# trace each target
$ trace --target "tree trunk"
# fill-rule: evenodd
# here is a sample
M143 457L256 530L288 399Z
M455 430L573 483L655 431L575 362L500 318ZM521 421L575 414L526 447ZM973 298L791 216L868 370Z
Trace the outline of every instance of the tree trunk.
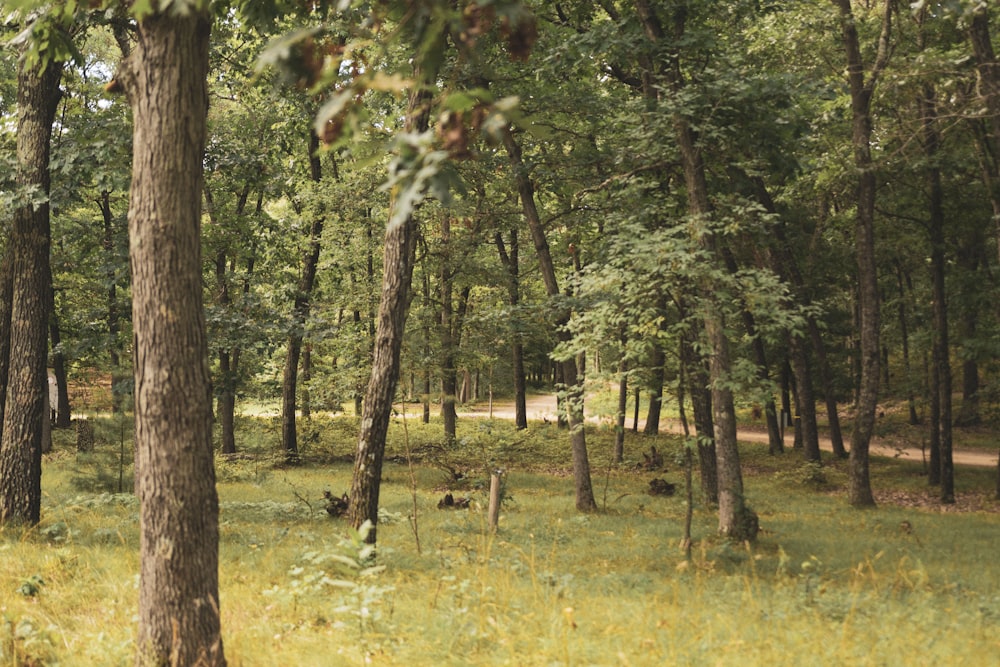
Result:
M138 45L122 64L121 79L132 105L134 121L134 156L129 218L134 333L136 488L140 503L141 561L136 662L140 665L226 665L221 637L218 586L218 504L213 457L211 384L203 302L200 227L206 121L210 19L208 13L189 8L186 14L154 13L137 22Z
M906 390L908 410L908 423L915 426L920 422L917 414L909 344L909 328L907 302L907 292L904 286L904 272L900 263L896 261L896 268L898 295L899 302L897 313L899 323L901 340L904 378L906 386ZM910 282L907 277L906 282Z
M577 363L573 358L559 363L566 394L564 401L570 434L576 496L576 507L579 511L590 512L597 509L592 486L584 425L584 402L582 378L578 377ZM522 151L508 127L503 135L503 141L508 153L511 166L516 180L523 213L530 229L547 295L552 299L560 295L554 267L549 248L535 202L534 188L522 159ZM569 334L561 327L568 319L570 313L561 313L555 318L560 342L568 340Z
M43 419L49 419L44 409L48 388L46 366L48 319L51 306L50 235L49 205L47 201L38 205L26 204L15 209L9 245L11 280L9 309L9 355L0 439L0 524L37 524L40 519L41 495L41 456ZM51 130L60 97L59 86L63 63L52 62L43 70L25 69L23 60L18 64L17 85L18 114L16 142L17 166L16 184L19 189L34 189L47 196L50 190L49 165Z
M625 425L628 395L628 363L625 354L625 341L623 335L622 348L622 356L619 363L619 380L618 403L616 415L615 438L613 459L615 463L622 463L624 455L624 445Z
M119 340L121 328L121 318L117 292L117 274L113 267L117 265L117 258L115 249L114 218L111 208L110 192L105 190L97 201L103 219L103 231L102 248L105 254L104 260L108 267L105 276L107 282L106 303L106 318L109 343L108 351L111 370L112 412L116 414L122 411L123 383L127 378L121 366L121 341Z
M790 356L797 392L799 410L797 422L802 431L802 447L805 460L812 462L820 462L821 458L820 453L817 422L811 372L803 341L791 334L789 338Z
M373 527L366 538L373 545L377 539L378 506L386 437L399 375L399 362L408 308L417 232L416 221L411 213L397 224L387 226L384 243L382 287L376 322L371 374L363 401L358 447L356 453L348 513L352 525L357 529L368 520ZM432 93L427 89L418 89L411 93L405 126L408 132L425 131L429 123L428 104Z
M287 463L297 463L299 459L296 422L297 390L299 367L305 328L309 316L311 296L315 285L320 253L323 222L322 216L318 215L311 222L308 245L302 259L302 269L293 305L292 331L288 338L286 359L283 374L282 407L282 445ZM322 175L321 165L318 153L319 147L319 139L314 131L310 131L309 140L309 153L310 177L314 183L319 183Z
M936 126L936 91L928 84L924 89L920 105L923 122L922 135L925 153L928 159L927 183L929 199L929 215L928 228L930 238L933 306L932 313L934 334L933 345L933 361L937 382L930 390L939 396L939 412L938 417L940 460L940 498L942 503L954 503L954 472L952 454L952 381L950 363L946 286L946 269L943 194L940 168L936 166L939 137Z
M663 388L665 380L665 370L666 356L660 342L654 342L650 360L651 377L649 387L649 402L646 421L643 431L643 435L654 436L659 433L659 428L663 395Z
M499 231L495 235L495 240L501 260L507 272L508 302L515 311L520 302L519 245L517 229L512 227L509 236L509 251ZM523 430L527 428L526 400L526 378L524 364L523 344L517 326L512 333L512 368L515 396L515 421L517 430Z
M994 232L998 241L997 246L998 256L1000 256L1000 164L998 160L1000 156L1000 65L995 56L989 23L990 3L976 3L969 25L969 36L977 66L979 89L986 107L988 123L988 147L983 158L983 173L993 210Z
M450 259L451 219L446 211L442 218L441 228L442 242L441 272L439 285L441 310L440 316L441 360L441 379L442 397L441 412L444 430L445 447L451 447L456 443L457 420L456 404L457 380L455 330L455 312L453 300L453 273Z
M716 450L714 438L714 426L711 391L709 389L709 375L704 362L693 343L697 335L693 331L682 338L681 357L685 370L683 375L687 378L698 445L698 452L701 487L706 503L714 506L718 503L718 483Z
M883 21L875 62L866 82L858 34L850 0L831 0L840 13L843 45L845 50L852 107L852 138L855 166L859 173L855 237L858 278L860 350L860 372L855 424L852 432L849 471L849 502L856 507L874 506L869 469L869 447L874 428L879 386L880 320L874 229L874 220L877 182L871 151L872 124L871 115L871 100L878 77L888 61L892 10L892 0L884 0Z
M745 329L750 340L759 379L765 385L770 383L770 373L763 339L758 335L756 319L744 302L741 314ZM764 412L769 438L769 452L773 454L780 452L783 448L780 430L778 426L773 396L765 402ZM737 276L739 267L735 257L728 247L722 245L721 252L728 271L733 276ZM817 458L818 456L818 441L817 443Z
M65 354L60 351L61 339L59 320L54 311L55 307L55 301L53 297L53 312L50 317L49 330L52 347L52 365L56 391L54 405L51 401L45 418L49 417L49 412L53 412L55 417L52 421L56 428L66 429L71 427L71 408L69 401L68 381Z

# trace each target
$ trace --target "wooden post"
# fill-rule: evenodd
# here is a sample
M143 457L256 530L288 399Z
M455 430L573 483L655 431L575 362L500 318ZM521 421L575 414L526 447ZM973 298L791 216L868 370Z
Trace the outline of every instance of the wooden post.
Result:
M488 516L490 530L494 532L497 530L499 517L500 505L500 496L502 471L498 470L494 470L491 474L491 479L489 503Z

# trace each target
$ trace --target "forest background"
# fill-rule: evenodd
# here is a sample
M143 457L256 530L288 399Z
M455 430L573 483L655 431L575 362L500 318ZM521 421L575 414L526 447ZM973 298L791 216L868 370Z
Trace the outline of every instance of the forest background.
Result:
M189 208L197 247L179 247L182 258L197 260L197 308L187 301L179 319L205 335L191 349L204 355L223 454L236 452L238 404L281 395L281 451L286 464L302 461L297 420L323 410L362 415L349 515L355 525L377 520L379 474L395 392L408 401L441 404L442 446L456 444L456 405L495 393L515 396L517 426L525 426L528 384L560 388L578 510L596 510L583 425L584 397L596 388L617 389L615 458L621 462L628 396L645 396L644 432L656 435L666 400L677 400L704 498L718 504L720 533L752 541L757 519L745 501L735 431L738 406L765 421L772 454L783 450L783 425L792 426L804 459L819 464L821 423L837 457L848 457L849 503L872 505L867 449L888 397L897 398L911 425L925 425L929 480L945 504L954 502L953 429L995 425L996 273L1000 248L1000 75L991 28L995 8L984 2L638 2L630 3L343 4L213 3L58 4L44 12L6 17L11 46L0 61L0 110L4 117L4 245L5 407L1 464L5 489L34 455L44 377L14 372L48 337L59 427L70 424L70 386L110 385L109 409L129 411L144 366L142 320L155 337L163 304L139 294L138 274L168 275L142 254L128 221L154 219L128 208L170 201ZM133 158L156 131L135 95L145 27L191 20L206 29L204 149L190 165L187 197L140 192ZM25 90L36 83L50 116L43 177L29 178ZM6 493L0 517L37 522L37 498L21 513L17 493ZM37 312L47 335L18 330L18 312ZM179 389L207 404L199 378Z

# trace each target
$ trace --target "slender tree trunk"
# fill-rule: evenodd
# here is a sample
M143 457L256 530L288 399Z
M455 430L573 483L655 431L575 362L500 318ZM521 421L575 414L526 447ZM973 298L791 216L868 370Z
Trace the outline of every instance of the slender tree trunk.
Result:
M730 357L725 315L722 309L706 308L703 325L710 351L710 365L709 369L717 463L719 502L719 533L737 540L754 540L757 532L755 516L745 502L736 436L735 409L732 392L729 387ZM712 213L702 151L695 131L688 119L676 112L672 119L672 126L679 150L687 198L688 213L699 237L701 245L712 257L721 258L709 225ZM648 0L635 0L636 12L648 40L658 48L663 48L667 40L663 27L654 7ZM672 92L681 93L686 85L677 55L671 55L660 71L647 71L649 77L662 77L662 81ZM681 8L671 14L671 40L685 39L687 11ZM705 279L699 288L701 298L711 301L711 287ZM663 88L657 87L657 96L661 95Z
M713 505L718 503L719 491L711 391L709 389L709 375L704 362L693 343L697 334L692 332L683 337L681 343L681 357L690 390L692 410L698 444L698 452L701 487L706 503Z
M218 419L220 423L221 450L222 454L232 454L236 452L235 437L235 382L234 371L231 356L229 350L220 350L219 355L220 386L218 397Z
M56 389L56 404L49 406L49 412L54 411L55 417L52 424L57 428L65 429L71 427L71 408L69 401L68 380L65 354L60 351L61 339L59 320L55 313L55 301L53 293L53 312L50 318L49 330L52 347L52 366ZM49 418L48 413L45 418Z
M804 340L789 335L790 358L795 379L799 409L797 417L798 425L802 432L802 447L805 460L813 462L820 462L821 458L820 453L817 423L810 365L806 354Z
M649 387L649 402L646 420L643 431L644 435L653 436L659 434L659 429L663 396L663 390L665 379L665 370L666 356L660 342L654 342L649 365L651 376Z
M898 294L899 303L897 313L900 330L903 364L904 379L906 386L907 401L909 418L908 423L915 426L920 422L917 414L909 344L909 328L907 302L907 292L904 287L904 270L898 261L896 267Z
M978 334L980 311L982 307L978 299L983 281L989 280L986 257L983 250L987 245L984 235L978 229L971 232L968 238L959 243L956 257L959 270L970 278L963 282L957 301L960 307L959 315L961 344L964 347L974 343ZM974 426L981 422L979 392L979 366L976 353L963 355L961 384L962 388L962 400L955 423L964 426Z
M584 425L584 400L582 378L578 376L577 363L573 358L559 363L563 383L566 388L565 409L569 424L576 496L576 507L579 511L590 512L597 509L592 486ZM503 140L516 181L524 215L530 229L547 294L551 299L560 295L554 267L549 248L535 202L534 188L523 162L521 149L509 128L504 132ZM570 313L562 313L555 319L560 341L568 340L569 334L561 327L568 319Z
M441 222L442 250L440 284L439 283L441 309L440 318L441 360L441 379L442 397L441 412L444 429L445 446L452 446L456 441L457 419L456 405L457 379L456 356L457 352L454 340L455 326L455 318L453 298L453 273L450 259L451 219L446 211Z
M1000 83L1000 64L995 55L989 22L990 3L983 2L975 4L969 24L969 36L977 66L979 89L987 110L986 116L988 120L988 150L984 151L983 164L984 181L989 193L993 210L994 232L998 241L997 245L998 257L1000 257L1000 162Z
M302 261L302 270L293 304L293 316L292 331L288 338L286 358L283 375L282 408L282 445L287 463L296 463L299 459L296 422L297 390L299 368L304 336L304 330L309 316L311 297L315 285L321 247L321 240L324 220L321 215L317 215L311 222L308 245ZM314 183L319 183L322 176L321 164L318 153L319 147L319 139L314 131L310 131L309 140L309 153L310 177Z
M190 7L186 14L154 13L137 22L138 43L123 63L120 75L132 105L134 121L134 162L129 215L134 334L136 441L136 488L140 503L141 560L137 665L226 665L220 629L218 582L218 504L213 457L211 384L203 300L200 228L206 122L210 16Z
M622 356L620 360L618 372L619 376L618 407L617 405L614 450L614 463L623 463L624 451L625 424L628 395L628 363L625 354L625 340L623 335L622 348Z
M517 228L512 228L509 234L509 250L504 242L503 237L498 231L495 235L495 240L502 263L507 272L508 302L515 311L520 302L519 244ZM515 421L517 430L523 430L527 428L526 400L526 380L522 339L519 331L515 328L512 334L512 367L515 395Z
M757 375L762 384L770 384L770 374L763 340L758 334L756 320L752 312L744 303L741 314L747 335L750 339L757 370ZM774 454L780 452L783 448L780 431L778 425L773 397L769 397L764 406L764 411L769 437L769 453ZM736 276L739 268L735 257L728 247L722 245L721 252L729 274Z
M946 270L943 195L940 168L936 166L939 138L936 126L936 93L933 87L928 85L924 90L920 105L923 122L923 133L924 150L930 166L927 172L929 201L929 222L928 227L930 235L934 333L933 352L933 361L937 383L931 386L931 391L937 393L939 410L938 419L940 458L940 498L942 503L954 503L954 472L952 456L952 385L945 278Z
M418 224L411 213L398 223L387 225L384 244L382 290L377 314L371 375L362 405L362 417L351 488L348 516L353 526L359 527L367 521L373 525L367 537L368 542L374 544L377 539L378 505L386 437L399 375L399 362L409 302ZM427 90L415 90L410 96L406 126L407 131L425 131L429 123L429 104L431 93Z
M866 80L855 16L852 11L850 0L832 0L840 15L843 42L848 66L848 81L852 104L852 138L855 166L859 173L855 237L858 276L860 351L860 374L855 424L852 434L849 471L849 502L856 507L874 506L875 502L871 490L869 464L869 447L874 428L879 386L880 322L877 270L875 254L874 219L877 182L874 163L871 153L872 122L871 117L871 102L875 85L888 60L892 10L892 0L884 0L882 32L879 39L876 59Z
M11 280L9 307L9 340L6 385L0 436L0 524L37 524L40 519L41 495L41 457L43 420L49 419L44 408L48 391L46 366L48 319L51 307L50 239L49 203L25 204L15 209L9 245ZM16 143L17 167L16 184L19 189L34 189L47 196L50 190L49 158L52 125L60 97L59 87L63 66L57 62L48 63L43 72L38 66L27 70L23 60L18 63L17 86L18 113Z
M121 361L121 343L120 339L121 318L117 292L118 277L114 268L117 264L115 247L114 218L111 206L110 192L105 190L96 202L101 212L103 223L103 231L102 248L105 254L105 261L108 267L105 276L107 282L106 303L106 319L109 342L108 351L111 368L112 412L116 414L122 410L123 382L127 377L123 372Z

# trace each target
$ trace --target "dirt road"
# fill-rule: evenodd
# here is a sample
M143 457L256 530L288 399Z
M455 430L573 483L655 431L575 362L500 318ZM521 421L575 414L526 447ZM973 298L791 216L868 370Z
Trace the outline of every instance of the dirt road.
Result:
M544 420L555 421L557 417L556 397L552 394L532 394L527 397L526 410L528 419L536 421ZM460 409L459 415L464 416L514 420L515 410L513 400L494 401L492 407L485 402L469 408ZM919 448L896 447L874 439L870 447L870 455L891 458L899 458L915 461L922 461L928 455ZM953 450L953 460L956 465L991 467L997 465L997 453L983 450ZM768 443L768 433L749 429L741 429L738 433L738 439L745 442ZM665 419L661 425L664 430L681 433L681 426L675 419ZM832 444L828 438L820 438L820 446L822 450L832 452ZM792 437L787 431L785 441L787 447L791 447ZM598 424L602 419L595 416L588 416L588 420ZM639 428L644 426L640 419ZM626 422L631 425L631 420Z

